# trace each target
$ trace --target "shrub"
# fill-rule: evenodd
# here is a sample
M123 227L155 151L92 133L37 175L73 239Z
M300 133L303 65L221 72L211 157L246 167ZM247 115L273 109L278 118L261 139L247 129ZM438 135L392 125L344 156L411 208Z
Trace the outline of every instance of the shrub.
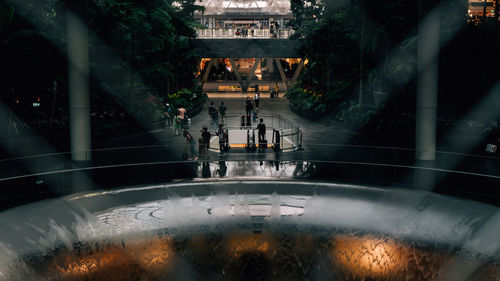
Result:
M202 92L199 87L195 87L193 90L184 88L172 94L168 95L167 102L175 109L182 107L184 107L188 113L191 112L199 106L201 106L208 98L206 94Z
M324 93L318 92L312 89L306 89L296 85L288 90L285 96L287 97L294 107L306 114L318 115L322 115L328 112L331 108L326 102Z

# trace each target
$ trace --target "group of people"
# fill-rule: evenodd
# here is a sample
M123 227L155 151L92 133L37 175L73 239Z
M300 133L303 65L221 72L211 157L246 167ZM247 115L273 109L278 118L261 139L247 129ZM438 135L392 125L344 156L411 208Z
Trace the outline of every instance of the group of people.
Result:
M218 129L215 133L219 138L220 151L222 153L228 149L228 131L223 129L224 117L226 116L226 112L227 108L222 101L217 109L212 101L208 109L208 112L212 122L218 122L219 113L223 122L218 124ZM205 156L207 152L210 145L210 141L212 136L210 132L207 127L203 127L201 131L201 136L199 150L200 155ZM186 159L188 160L197 160L195 147L196 142L193 136L185 129L184 135L188 144L189 144L191 156Z
M241 28L236 29L235 34L235 35L243 37L248 37L248 35L249 31L250 31L252 38L254 35L254 28L249 25L245 26L240 29Z
M220 152L223 153L227 151L228 151L229 146L228 145L228 133L227 129L224 129L222 124L219 124L217 130L215 134L219 139L219 144ZM205 156L210 146L210 141L212 137L211 133L209 132L207 127L203 127L201 131L200 148L200 155ZM191 139L187 141L191 143L191 152L194 160L196 159L195 154L194 145L191 141Z
M187 115L187 111L182 106L176 110L171 107L169 103L166 103L165 116L166 122L165 120L165 125L167 129L171 128L173 132L177 136L181 134L181 131L186 129L189 123L189 120Z
M247 120L250 120L251 117L254 122L258 119L258 115L260 102L260 91L259 93L258 88L256 85L256 92L253 98L253 100L248 97L247 98L245 102L245 106L246 116Z
M224 127L227 108L224 102L220 102L219 106L214 105L214 102L210 102L208 109L208 113L213 124L218 124L215 134L219 139L219 145L221 154L228 151L228 131ZM252 99L248 96L245 102L245 107L247 122L251 119L254 121L258 120L260 121L257 126L259 147L267 146L266 143L266 126L262 117L259 119L258 114L260 103L260 93L256 85L256 92ZM183 125L183 123L187 118L186 110L182 107L177 110L176 115L167 103L167 110L166 114L167 118L167 127L175 127L176 123L181 124L180 128L184 128L184 136L190 149L191 157L186 158L189 160L196 160L196 141L192 134L188 132ZM201 129L201 136L199 146L199 152L200 156L205 156L210 146L212 135L206 126ZM274 90L276 96L278 95L279 88ZM178 135L176 128L174 131Z
M219 114L220 114L222 125L224 122L224 118L226 115L227 108L222 101L217 109L212 101L208 109L209 116L211 117L211 121L216 123L218 122Z

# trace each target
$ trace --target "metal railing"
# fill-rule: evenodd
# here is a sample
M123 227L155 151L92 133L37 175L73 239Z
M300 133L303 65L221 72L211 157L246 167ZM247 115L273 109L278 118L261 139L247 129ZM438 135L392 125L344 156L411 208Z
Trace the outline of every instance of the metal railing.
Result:
M254 39L258 38L267 39L271 38L278 39L286 39L290 37L294 33L294 29L284 28L280 28L276 30L272 31L269 29L257 29L249 30L247 35L244 35L241 31L239 32L233 29L215 28L196 28L197 38L204 39L232 38L237 38Z
M278 146L280 151L292 151L301 149L302 145L302 132L299 127L288 120L277 114L272 114L260 115L254 119L252 115L248 121L246 114L243 113L238 115L230 115L223 117L214 118L202 125L203 128L207 128L211 133L215 133L218 129L218 125L221 124L225 130L232 131L247 131L247 135L251 135L256 128L260 118L263 118L266 125L266 132L272 132L272 137L271 142L268 141L273 147ZM255 140L253 140L252 144L255 144Z

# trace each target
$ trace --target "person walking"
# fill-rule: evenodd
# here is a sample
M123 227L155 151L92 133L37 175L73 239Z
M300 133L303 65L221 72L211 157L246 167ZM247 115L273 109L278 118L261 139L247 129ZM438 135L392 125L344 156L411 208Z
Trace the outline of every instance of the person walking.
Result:
M263 118L260 118L260 121L258 125L257 124L258 136L259 142L259 146L264 143L265 139L266 130L266 126L263 121Z
M215 112L215 107L213 103L214 102L211 102L208 108L208 113L211 118L213 115L214 110Z
M181 124L181 128L185 128L186 120L187 122L186 113L187 113L186 109L185 109L181 106L178 110L178 115L180 118Z
M173 132L176 136L180 135L182 121L180 115L176 115L174 118L173 123Z
M253 121L256 122L254 121L258 120L259 112L258 114L259 110L260 109L255 108L253 111Z
M279 85L276 81L274 88L274 97L279 98Z
M201 132L202 142L202 155L205 156L207 151L208 150L211 136L210 132L207 131L209 130L205 127L204 127Z
M224 153L225 149L225 137L224 130L222 124L220 124L218 125L218 129L216 133L216 134L219 138L219 142L220 152L221 154Z
M197 160L197 158L195 152L195 140L192 135L188 132L186 130L185 136L188 144L190 148L191 157L186 160Z
M256 92L254 96L255 108L258 109L259 109L260 93L258 86L257 84L255 87L255 90Z
M166 128L170 128L172 127L173 119L173 114L172 109L169 104L170 103L166 103L165 116L166 120L165 124Z
M216 108L215 107L213 102L212 101L208 109L208 112L211 118L211 121L214 126L217 124L218 114L218 112Z
M221 121L223 125L224 123L224 118L226 114L227 108L224 104L224 102L221 102L219 108L219 112L221 116Z
M252 99L251 101L250 97L247 97L246 101L245 102L245 107L247 116L250 116L251 113L253 109Z
M253 106L252 101L249 96L248 96L245 104L246 114L246 118L247 126L250 126L250 122L253 111Z

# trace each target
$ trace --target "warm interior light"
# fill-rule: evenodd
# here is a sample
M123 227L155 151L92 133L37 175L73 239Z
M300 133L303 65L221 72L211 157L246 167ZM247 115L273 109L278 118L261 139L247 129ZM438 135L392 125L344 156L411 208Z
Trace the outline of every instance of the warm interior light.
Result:
M132 243L127 247L127 251L138 263L138 264L144 268L156 270L160 269L164 269L168 266L172 264L173 254L173 248L171 239L167 238L161 238L157 237L153 239L148 241L148 243L142 242L136 243Z
M362 280L366 279L375 280L433 280L445 260L445 256L438 253L430 253L398 241L390 237L378 237L374 235L357 236L344 234L336 236L332 244L332 258L334 263L334 267L339 270L345 275L350 277L355 280Z
M235 235L230 238L227 244L227 251L233 256L238 257L247 252L255 252L266 253L275 246L275 242L270 235L262 234L247 234L243 235Z
M172 268L173 262L173 247L170 239L164 238L156 237L146 241L144 240L133 242L129 242L125 246L119 245L109 245L96 250L91 250L90 247L76 251L79 254L63 254L59 256L62 258L56 258L49 270L52 274L55 280L129 280L131 276L157 276L162 273L167 272Z

